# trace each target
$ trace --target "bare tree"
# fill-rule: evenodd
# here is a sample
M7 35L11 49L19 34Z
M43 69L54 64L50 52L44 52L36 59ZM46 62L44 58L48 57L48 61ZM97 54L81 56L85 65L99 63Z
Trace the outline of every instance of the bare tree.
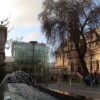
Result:
M45 0L43 3L43 11L40 13L39 18L41 21L43 33L44 33L48 41L48 43L55 44L55 46L58 42L59 44L64 43L68 36L69 35L72 41L73 42L74 42L76 50L80 60L80 62L82 66L83 72L83 76L85 77L88 73L88 71L85 60L84 59L87 49L87 46L84 33L91 30L95 30L100 24L100 1L98 0Z

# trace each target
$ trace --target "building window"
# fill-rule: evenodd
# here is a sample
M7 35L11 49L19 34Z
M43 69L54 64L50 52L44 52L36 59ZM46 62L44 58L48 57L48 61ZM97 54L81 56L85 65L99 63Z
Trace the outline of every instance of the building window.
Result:
M72 62L71 67L71 72L74 72L74 64Z

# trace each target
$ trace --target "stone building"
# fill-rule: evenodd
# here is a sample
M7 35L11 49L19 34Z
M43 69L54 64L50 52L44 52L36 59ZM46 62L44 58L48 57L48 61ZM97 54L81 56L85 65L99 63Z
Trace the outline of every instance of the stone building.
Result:
M4 64L5 56L5 45L7 38L7 29L4 25L0 25L0 65L3 65Z
M0 82L1 82L5 75L5 67L4 69L5 61L4 63L5 57L5 45L7 38L7 29L4 25L0 25Z
M71 41L70 37L68 38L67 39L65 43L64 49L63 53L61 47L59 47L55 53L56 55L56 59L55 66L58 68L66 68L67 70L67 74L68 72L72 74L72 73L74 74L78 72L81 72L82 70L81 65L79 61L79 59L77 53L75 49L74 43ZM85 37L87 45L87 51L85 57L85 59L89 72L92 72L90 71L95 72L95 71L99 73L100 73L100 40L98 40L98 38L100 39L100 29L99 27L96 31L98 32L99 37L97 38L95 33L90 33L90 32L86 34L85 33Z

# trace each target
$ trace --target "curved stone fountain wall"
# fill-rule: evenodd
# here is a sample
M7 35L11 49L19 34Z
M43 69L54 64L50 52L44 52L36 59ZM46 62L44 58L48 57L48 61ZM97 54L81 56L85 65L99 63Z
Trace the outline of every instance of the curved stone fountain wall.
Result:
M14 72L5 76L5 77L1 83L1 86L5 86L9 83L24 83L30 85L34 85L34 80L30 74L29 76L29 74L22 71L18 71Z

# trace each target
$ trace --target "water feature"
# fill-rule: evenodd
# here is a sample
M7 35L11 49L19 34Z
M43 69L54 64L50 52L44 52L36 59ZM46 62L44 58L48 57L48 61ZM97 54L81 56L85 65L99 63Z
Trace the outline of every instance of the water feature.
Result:
M17 71L15 72L14 72L10 74L6 75L1 84L1 86L7 85L9 83L24 83L29 85L33 85L34 84L34 80L31 75L22 71Z
M4 94L5 98L10 97L11 99L12 100L34 100L32 99L37 100L57 100L56 98L48 94L41 91L40 92L38 88L37 90L34 86L34 81L30 75L22 71L16 71L18 72L13 72L13 73L6 75L6 76L3 80L1 84L2 87L4 87L5 92Z
M1 87L3 87L5 91L4 93L5 99L0 99L3 100L7 100L7 97L10 100L34 100L32 99L37 100L87 100L86 97L81 96L77 96L73 94L67 93L66 91L66 93L63 91L56 90L58 91L56 91L49 89L39 86L35 86L34 83L35 83L33 78L28 74L22 71L18 71L7 75L4 79L1 84Z
M56 98L46 93L44 93L33 87L26 84L20 84L22 83L18 84L20 83L14 84L16 83L12 84L14 83L10 84L8 84L8 88L11 99L12 100L34 100L32 99L37 100L58 100Z

